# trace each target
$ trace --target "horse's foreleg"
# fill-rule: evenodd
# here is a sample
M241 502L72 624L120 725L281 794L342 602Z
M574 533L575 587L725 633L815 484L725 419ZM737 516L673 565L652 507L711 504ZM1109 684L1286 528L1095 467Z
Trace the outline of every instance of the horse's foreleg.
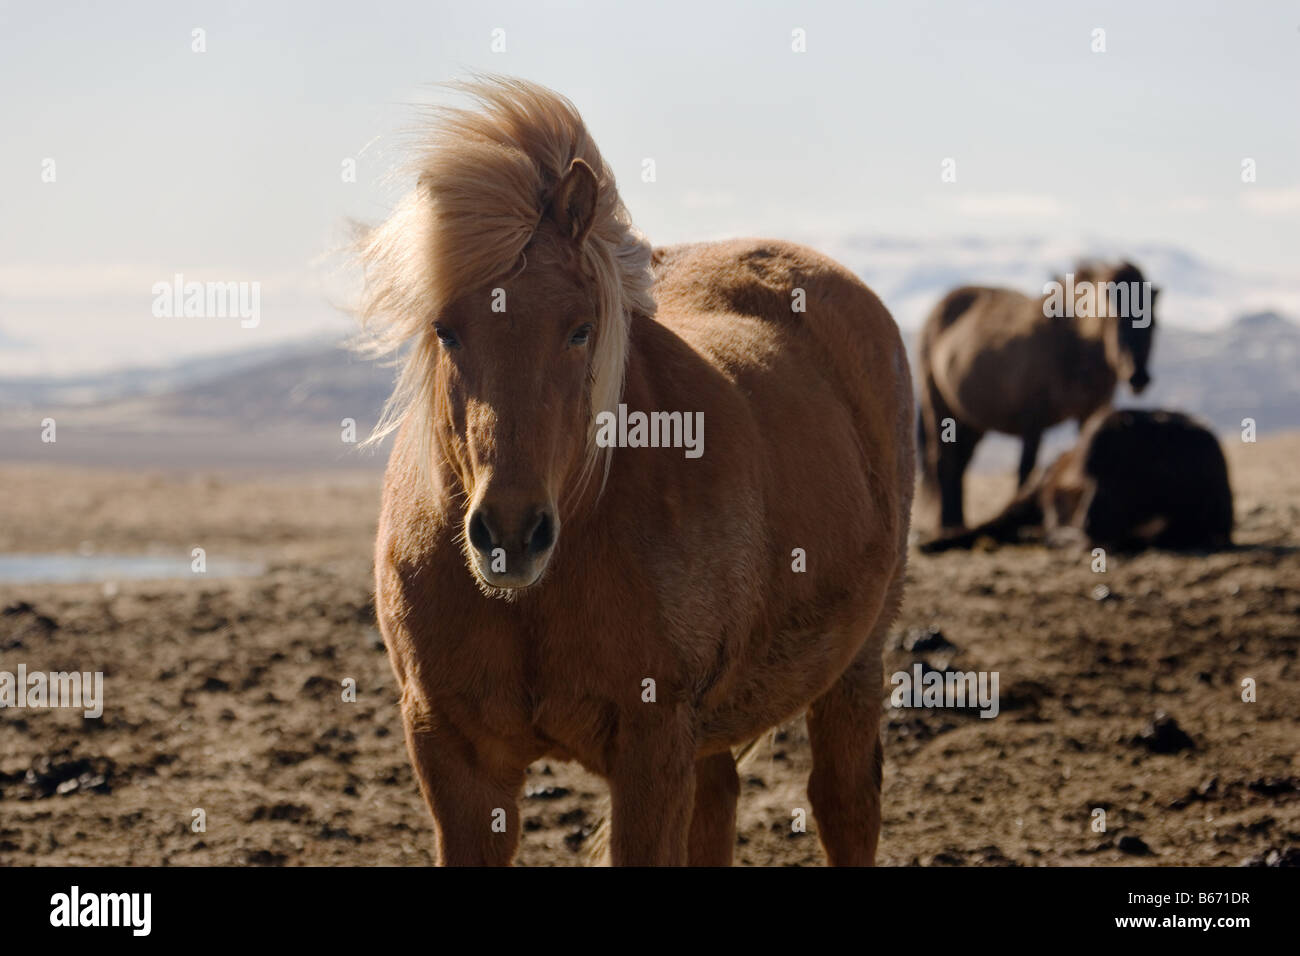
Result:
M609 775L612 802L610 828L610 858L612 865L655 866L685 865L688 861L688 841L695 791L695 749L684 708L662 703L644 703L620 721L618 748Z
M1031 431L1022 436L1022 450L1018 470L1018 488L1024 488L1035 466L1042 435L1042 431Z
M503 866L511 864L519 843L520 829L518 799L527 769L467 739L453 728L431 726L429 720L403 707L407 744L423 795L433 815L438 839L438 863L444 866Z
M731 866L735 841L736 812L740 786L735 761L728 750L699 760L695 764L695 796L689 834L689 863L693 866Z

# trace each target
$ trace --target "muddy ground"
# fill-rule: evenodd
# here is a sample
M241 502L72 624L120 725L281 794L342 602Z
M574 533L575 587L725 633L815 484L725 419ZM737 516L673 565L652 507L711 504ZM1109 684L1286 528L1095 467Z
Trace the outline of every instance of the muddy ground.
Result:
M107 708L99 721L66 711L0 710L0 864L349 865L430 863L433 830L406 759L390 669L372 618L370 560L380 482L376 473L262 477L131 473L8 464L0 468L0 552L152 553L261 560L269 569L257 578L0 586L0 670L103 670ZM1094 573L1087 552L1020 547L912 558L906 605L887 652L887 674L914 664L1000 672L1001 714L993 720L953 710L885 710L885 818L879 860L890 865L1235 864L1295 861L1300 854L1300 668L1300 435L1227 445L1236 491L1241 550L1211 555L1111 556L1105 574ZM807 833L791 832L795 810L807 807L808 742L800 719L766 739L743 771L737 863L817 866L824 861L810 816ZM603 809L604 786L577 767L553 762L533 766L524 798L523 865L571 865L583 862L591 828ZM1008 477L972 475L969 493L975 518L989 514L1011 493ZM357 702L343 702L339 682L355 678ZM1241 701L1245 677L1256 682L1256 702ZM206 814L206 832L191 829L198 807ZM1105 832L1093 830L1097 809L1105 810Z

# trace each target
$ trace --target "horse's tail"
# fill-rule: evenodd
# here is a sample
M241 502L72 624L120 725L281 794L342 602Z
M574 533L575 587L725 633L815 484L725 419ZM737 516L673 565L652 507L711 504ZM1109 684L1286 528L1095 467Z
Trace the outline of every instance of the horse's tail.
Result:
M609 866L609 853L611 836L610 827L610 814L611 804L607 797L602 803L600 814L582 850L588 866Z
M759 744L766 737L766 733L752 739L740 747L732 754L738 770L745 766L753 756L757 753Z
M924 321L918 338L917 353L921 393L921 400L918 404L917 450L923 468L926 460L925 451L927 442L926 425L926 412L928 408L934 418L942 417L940 409L945 407L937 386L931 365L931 353L934 342L965 313L971 308L980 294L980 289L973 287L960 287L949 292L939 301Z

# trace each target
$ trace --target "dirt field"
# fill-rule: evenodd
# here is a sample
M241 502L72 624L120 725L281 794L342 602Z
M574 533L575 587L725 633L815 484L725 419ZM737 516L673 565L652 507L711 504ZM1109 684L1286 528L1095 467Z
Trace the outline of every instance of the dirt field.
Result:
M0 552L156 553L261 560L269 567L260 578L51 585L0 584L0 670L103 670L106 708L98 721L64 710L0 710L0 864L428 864L434 833L406 760L390 669L372 618L369 554L379 500L376 474L249 478L0 467ZM1237 497L1239 551L1207 556L1111 556L1106 574L1093 573L1087 552L1024 547L913 558L906 606L887 653L886 673L911 669L913 662L1000 673L1001 713L993 720L951 710L891 709L884 688L886 776L881 862L894 865L1235 864L1300 858L1300 626L1300 434L1227 445ZM792 832L793 813L807 805L808 744L801 720L765 740L743 772L737 863L811 865L823 862L810 814L807 833ZM603 806L603 784L572 765L534 765L524 804L523 865L576 865ZM1009 478L976 475L967 489L976 519L995 510L1010 493ZM343 679L356 679L357 702L342 701ZM1243 678L1256 681L1257 702L1242 702ZM206 832L191 829L196 807L206 814ZM1106 832L1092 829L1095 809L1105 810ZM1159 711L1177 723L1148 728Z

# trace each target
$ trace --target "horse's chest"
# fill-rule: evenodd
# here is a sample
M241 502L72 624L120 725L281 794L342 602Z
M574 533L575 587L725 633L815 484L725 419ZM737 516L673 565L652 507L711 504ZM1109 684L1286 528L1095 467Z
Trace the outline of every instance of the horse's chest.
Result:
M471 632L444 619L425 645L420 672L421 688L434 707L472 736L485 735L514 744L535 758L544 754L578 760L592 768L600 768L618 725L618 711L639 699L642 678L652 675L662 678L676 669L667 662L657 659L644 639L634 648L629 624L597 632L575 626L575 621L529 622L501 628L478 627Z

